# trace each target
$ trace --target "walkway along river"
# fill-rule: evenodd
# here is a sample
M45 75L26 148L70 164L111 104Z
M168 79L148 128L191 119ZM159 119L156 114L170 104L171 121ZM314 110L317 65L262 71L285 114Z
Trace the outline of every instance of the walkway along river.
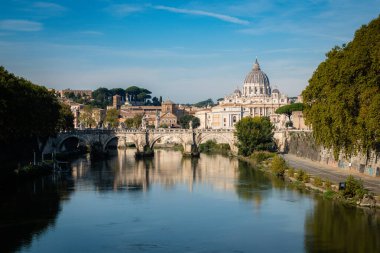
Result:
M200 158L183 158L181 152L166 150L157 150L153 159L135 160L134 149L120 150L110 159L93 162L84 157L71 162L72 172L39 179L13 188L1 188L0 225L1 240L0 252L166 252L352 252L380 252L380 216L375 210L350 207L328 200L324 200L321 196L295 189L278 179L253 168L249 164L230 157L201 154Z

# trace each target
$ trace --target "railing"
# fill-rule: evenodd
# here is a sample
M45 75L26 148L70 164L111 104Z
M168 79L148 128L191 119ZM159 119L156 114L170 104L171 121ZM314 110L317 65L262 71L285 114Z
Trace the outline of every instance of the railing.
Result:
M101 134L122 133L163 133L161 134L170 133L189 133L193 132L198 133L233 133L235 129L191 129L169 128L160 128L158 129L77 129L70 131L63 131L59 134Z

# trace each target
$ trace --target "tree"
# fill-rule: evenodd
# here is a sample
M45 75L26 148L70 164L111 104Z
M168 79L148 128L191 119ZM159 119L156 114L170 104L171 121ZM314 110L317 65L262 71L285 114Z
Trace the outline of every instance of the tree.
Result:
M380 152L380 56L380 16L366 25L362 26L355 34L353 41L341 47L336 46L326 54L327 59L320 64L309 81L309 84L302 93L305 105L304 114L306 123L313 126L313 134L317 143L327 148L332 148L336 159L341 151L348 156L354 154L359 151L367 154L371 149Z
M99 88L92 92L92 98L94 99L91 104L91 105L95 107L99 107L105 109L107 105L111 105L112 101L112 95L111 91L106 88L102 87Z
M114 128L118 127L119 123L118 118L119 120L119 112L116 108L112 108L112 109L107 110L105 120L106 123L110 124L111 127Z
M111 96L117 95L121 96L121 97L124 101L126 97L126 91L124 89L120 88L112 88L114 89L110 89Z
M285 105L278 108L275 112L275 113L279 114L283 114L287 116L288 117L288 121L291 122L291 118L293 111L302 111L303 109L303 103L292 103L294 104Z
M93 110L92 106L88 105L85 105L83 109L79 116L79 122L85 126L86 127L90 127L95 126L96 122L94 118L93 117Z
M71 107L65 104L61 103L60 104L59 114L60 114L57 124L57 131L73 130L74 128L74 116L70 108Z
M202 107L213 106L215 105L212 99L210 98L208 99L194 104L195 107Z
M152 100L152 105L155 106L161 106L161 104L158 98L157 97L153 97Z
M199 118L196 117L192 115L183 115L179 120L179 122L182 128L188 129L189 127L189 122L192 121L192 128L196 128L200 126L200 122Z
M236 134L238 141L239 154L246 156L252 155L253 151L264 150L273 150L275 146L273 139L273 131L274 127L270 121L269 117L243 117L235 126L236 130Z
M143 115L139 114L136 115L132 118L127 118L124 123L125 123L126 127L129 128L139 128L141 126Z
M11 163L25 159L30 159L30 155L33 154L33 150L37 152L42 148L45 141L50 136L54 136L60 128L59 126L61 117L61 106L53 92L49 92L45 87L39 86L32 83L5 70L1 65L0 67L0 146L4 147L0 153L0 160L6 160Z

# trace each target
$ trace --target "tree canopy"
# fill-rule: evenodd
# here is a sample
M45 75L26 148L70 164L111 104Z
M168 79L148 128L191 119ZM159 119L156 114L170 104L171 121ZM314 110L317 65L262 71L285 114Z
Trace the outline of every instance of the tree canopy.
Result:
M361 27L355 34L353 41L341 47L335 47L326 54L327 59L318 66L302 94L304 99L305 106L304 113L307 124L311 124L313 128L313 133L317 143L321 144L328 148L333 148L336 158L341 150L348 156L358 151L365 152L372 150L380 151L380 52L380 16L368 24Z
M203 101L201 101L199 102L194 104L195 107L203 107L210 106L214 106L215 104L211 98L208 99Z
M53 92L48 91L45 87L36 85L5 70L1 65L0 67L0 147L6 147L0 154L0 160L5 159L9 160L18 159L23 156L23 153L32 154L33 150L38 151L40 143L48 137L54 135L60 130L71 129L73 125L73 116L68 106L60 104Z
M273 139L273 131L274 127L270 121L269 117L245 117L235 124L236 131L235 133L237 137L238 141L237 145L239 150L239 154L246 156L251 155L254 151L263 150L273 150L275 146Z
M111 127L114 128L118 127L119 123L118 118L119 120L119 112L116 108L112 108L112 109L107 110L106 114L105 121L108 125L109 123Z
M192 115L183 115L179 120L179 122L182 128L189 129L189 123L191 120L192 124L192 128L196 128L200 126L200 122L199 118L196 117Z
M290 122L293 111L302 111L303 109L303 103L292 103L294 104L285 105L278 108L275 112L275 113L279 114L283 114L287 116Z

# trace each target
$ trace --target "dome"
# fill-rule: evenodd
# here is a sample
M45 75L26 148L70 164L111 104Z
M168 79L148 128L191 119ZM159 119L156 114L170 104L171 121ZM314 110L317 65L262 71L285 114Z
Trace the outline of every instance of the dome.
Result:
M278 93L279 94L280 93L278 89L275 89L271 92L274 93Z
M235 89L234 94L238 94L241 95L241 91L239 89Z
M268 76L262 71L261 72L260 66L257 59L256 60L251 71L248 74L245 79L244 83L252 83L261 85L268 86L270 85Z

